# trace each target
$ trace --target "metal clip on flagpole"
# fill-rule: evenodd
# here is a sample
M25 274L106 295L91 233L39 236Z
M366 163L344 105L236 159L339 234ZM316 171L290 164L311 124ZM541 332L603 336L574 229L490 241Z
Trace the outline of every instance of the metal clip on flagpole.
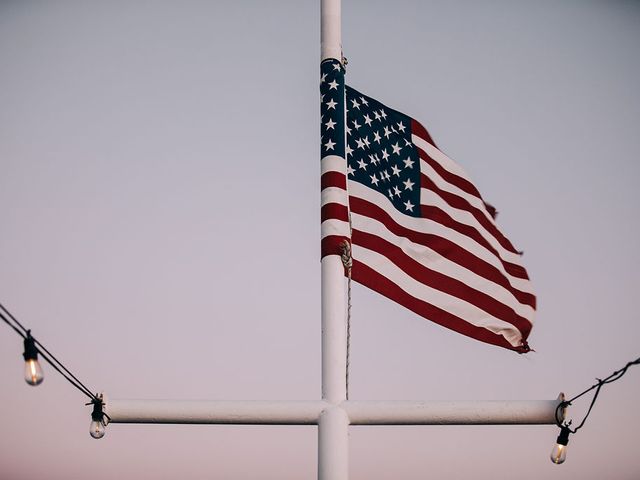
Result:
M110 423L218 424L291 425L318 425L318 480L348 480L348 425L439 425L542 424L557 425L556 410L564 400L562 393L556 400L528 401L439 402L406 401L396 402L349 401L346 394L346 350L347 342L345 284L344 267L339 253L323 256L321 265L322 343L322 399L317 401L182 401L160 400L122 400L103 397L104 414ZM343 61L341 43L341 0L321 0L321 59ZM339 121L345 122L344 112L337 112Z

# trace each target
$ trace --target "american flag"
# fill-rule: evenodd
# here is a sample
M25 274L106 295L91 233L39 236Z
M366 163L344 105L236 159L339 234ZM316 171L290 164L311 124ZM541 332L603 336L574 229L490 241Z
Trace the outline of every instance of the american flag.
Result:
M323 62L321 87L322 103L322 255L338 254L341 242L350 239L353 259L352 278L431 321L478 340L524 353L530 350L527 341L532 325L536 301L527 273L521 263L521 255L498 229L494 218L495 210L485 202L462 168L439 150L424 127L411 118L343 84L344 74L338 61ZM345 132L331 111L342 112L346 109Z

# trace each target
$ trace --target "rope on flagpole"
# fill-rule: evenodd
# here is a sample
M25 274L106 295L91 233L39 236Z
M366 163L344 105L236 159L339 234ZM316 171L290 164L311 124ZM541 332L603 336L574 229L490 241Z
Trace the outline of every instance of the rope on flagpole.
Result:
M349 208L348 212L349 228L349 239L340 243L341 253L341 259L347 275L347 306L346 329L346 357L345 380L345 394L346 400L349 400L349 383L350 361L351 320L351 309L352 305L351 300L352 268L353 263L352 258L351 246L352 224L351 213ZM340 62L345 73L348 61L341 48L340 58ZM347 122L347 113L346 90L345 95L344 123L346 128ZM347 144L347 129L345 128L344 139L346 147ZM346 156L345 152L345 161L347 161Z
M346 365L345 376L346 396L346 400L349 400L349 380L350 358L350 348L351 326L351 280L352 264L351 247L349 242L345 240L340 244L341 250L341 256L342 262L346 271L348 280L347 285L347 311L346 328L347 332L346 339Z

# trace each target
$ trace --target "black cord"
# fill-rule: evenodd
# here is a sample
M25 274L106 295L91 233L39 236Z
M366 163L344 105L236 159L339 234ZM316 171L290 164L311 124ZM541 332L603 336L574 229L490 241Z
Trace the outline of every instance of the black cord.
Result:
M555 414L556 422L559 427L567 427L571 433L575 434L579 429L583 427L587 419L591 412L594 405L603 386L620 379L627 371L631 366L640 364L640 358L629 362L622 368L614 372L604 379L597 379L598 382L579 394L569 400L561 402L557 407ZM573 429L570 429L571 421L562 423L558 416L559 411L572 404L572 402L595 389L596 390L586 414L579 425Z
M51 361L47 356L51 357L68 375L76 381L77 385L74 384L77 388L82 387L81 391L91 398L93 399L97 397L73 374L54 356L36 339L34 337L34 341L39 348L38 349L43 358L50 364L56 368ZM62 374L60 370L57 371ZM42 352L45 351L46 355ZM69 378L65 376L65 378Z
M13 324L1 313L0 314L0 318L4 321L17 333L23 338L26 338L26 335Z
M52 367L72 385L93 401L98 401L98 396L94 394L67 368L36 339L34 337L34 342L40 348L37 348L38 352L47 363ZM0 308L16 323L25 333L21 331L13 324L9 321L5 315L0 312L0 318L22 337L25 338L29 335L30 330L26 329L0 302Z
M28 332L28 329L27 329L6 309L2 303L0 303L0 310L1 308L10 319L17 325L21 328L24 333L25 334L20 334L25 338ZM9 322L5 319L7 318L3 318L8 324ZM11 326L17 331L15 327Z

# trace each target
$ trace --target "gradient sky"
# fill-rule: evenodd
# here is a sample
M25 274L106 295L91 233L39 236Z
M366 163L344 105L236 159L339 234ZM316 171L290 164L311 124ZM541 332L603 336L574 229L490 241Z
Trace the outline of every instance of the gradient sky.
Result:
M2 2L0 11L0 300L91 388L117 398L222 399L316 399L320 397L319 128L319 1L142 2ZM640 283L640 131L640 3L629 1L488 1L444 2L343 0L343 46L349 60L347 83L422 122L445 152L465 167L486 199L498 208L501 228L520 250L538 293L539 313L529 341L536 352L521 356L450 332L357 285L353 291L351 398L389 400L554 399L561 390L572 396L639 355L640 321L635 299ZM0 328L0 479L311 479L316 477L316 427L111 425L101 441L89 438L90 410L82 396L45 365L47 378L37 389L24 384L21 340L8 328ZM554 467L548 457L559 430L553 426L351 427L350 479L568 479L640 479L637 433L640 428L640 366L623 379L605 388L586 426L570 442L566 464ZM588 403L582 400L569 411L579 421Z

